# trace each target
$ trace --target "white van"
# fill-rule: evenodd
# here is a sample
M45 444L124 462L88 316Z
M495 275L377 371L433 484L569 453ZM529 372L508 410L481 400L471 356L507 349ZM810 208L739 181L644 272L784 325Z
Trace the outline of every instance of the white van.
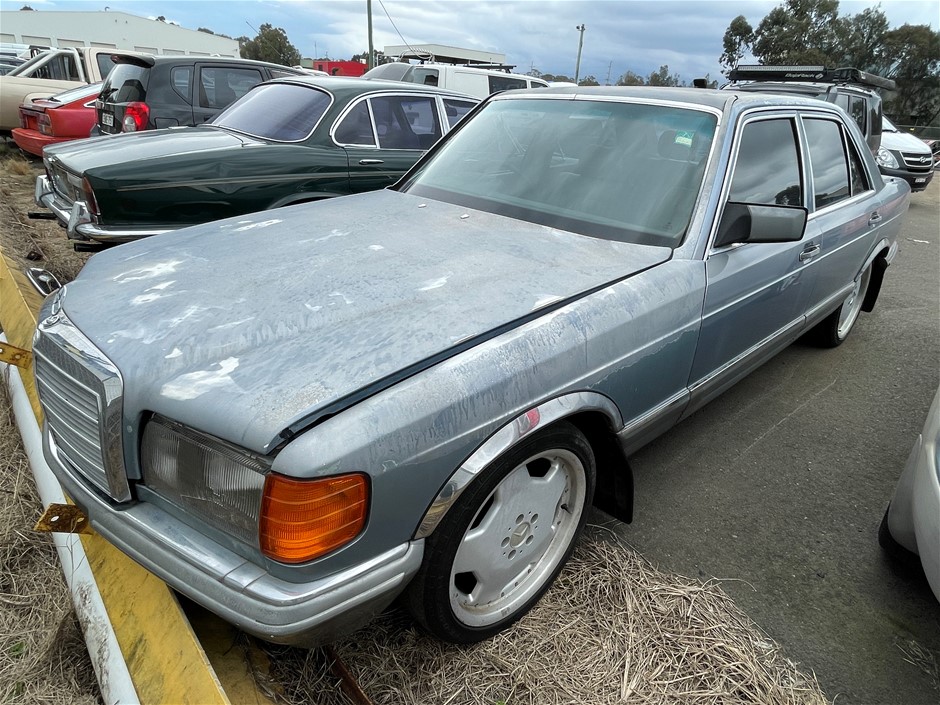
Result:
M392 63L379 66L364 74L362 78L382 78L435 86L474 96L482 99L493 93L506 90L530 88L545 88L550 85L544 80L521 74L516 74L494 69L488 69L462 65L440 64L424 64L410 65L399 63Z

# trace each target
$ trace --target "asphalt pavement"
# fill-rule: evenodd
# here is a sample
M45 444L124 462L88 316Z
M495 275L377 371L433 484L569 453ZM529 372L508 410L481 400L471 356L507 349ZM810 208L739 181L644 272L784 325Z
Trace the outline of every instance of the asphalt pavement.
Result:
M899 240L900 252L888 271L875 311L862 314L847 342L829 351L797 343L632 458L636 487L634 523L619 526L624 539L660 568L704 579L718 578L739 607L783 647L785 655L816 676L826 695L838 705L938 705L940 698L940 606L921 571L900 568L884 555L877 541L878 526L940 381L940 177L925 192L914 194Z

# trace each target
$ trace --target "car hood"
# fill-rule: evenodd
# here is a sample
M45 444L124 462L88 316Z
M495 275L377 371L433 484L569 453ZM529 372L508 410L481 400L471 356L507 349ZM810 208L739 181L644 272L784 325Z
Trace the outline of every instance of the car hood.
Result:
M900 151L919 153L930 154L930 148L920 139L911 134L903 132L883 131L881 137L881 143L886 149Z
M221 129L208 126L172 128L114 135L75 141L53 146L45 151L45 156L59 159L68 170L82 175L92 169L114 164L137 163L151 159L196 152L203 152L238 148L250 144L256 144L256 140Z
M670 259L671 249L609 242L388 190L287 208L202 225L124 245L93 256L63 297L63 308L72 321L117 365L126 383L124 410L131 421L150 409L260 453L272 449L284 429L309 423L319 414L333 413L465 348L560 307L564 302Z

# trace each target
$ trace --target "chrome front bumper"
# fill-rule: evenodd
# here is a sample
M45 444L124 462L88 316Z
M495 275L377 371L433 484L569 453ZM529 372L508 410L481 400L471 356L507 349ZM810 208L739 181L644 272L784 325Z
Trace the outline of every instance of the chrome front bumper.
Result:
M36 181L34 196L35 203L52 211L61 225L66 228L68 239L87 241L91 240L107 244L118 244L178 229L173 227L149 228L118 228L99 225L84 201L78 200L70 205L58 199L47 175L39 175Z
M123 552L181 593L245 631L268 641L303 646L310 646L332 640L364 624L385 607L402 591L422 563L424 540L407 542L350 569L308 582L293 583L273 576L265 570L177 520L153 504L141 502L117 511L91 490L60 457L45 424L43 430L43 451L47 462L67 493L88 516L94 529Z

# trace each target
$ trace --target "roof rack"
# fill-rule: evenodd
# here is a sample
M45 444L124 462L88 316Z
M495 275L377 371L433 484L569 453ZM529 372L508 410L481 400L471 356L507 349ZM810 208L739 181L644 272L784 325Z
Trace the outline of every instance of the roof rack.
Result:
M890 90L896 90L896 83L892 80L851 67L832 69L820 66L780 65L740 65L729 71L729 80L733 82L746 81L820 82L862 85Z

